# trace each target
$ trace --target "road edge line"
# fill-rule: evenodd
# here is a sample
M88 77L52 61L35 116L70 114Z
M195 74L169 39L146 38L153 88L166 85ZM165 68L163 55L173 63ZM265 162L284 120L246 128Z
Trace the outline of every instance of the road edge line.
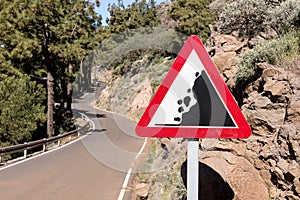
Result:
M63 148L72 144L86 137L88 135L85 135L81 137L76 139L61 146L50 150L33 156L29 158L27 158L23 160L15 162L16 163L9 164L6 166L0 167L0 171L1 171L6 169L17 165L34 159L47 154Z
M123 183L122 188L120 192L117 200L123 200L123 199L125 195L127 186L128 186L129 180L133 170L132 166L128 171L126 175ZM147 138L146 137L143 145L138 153L135 158L133 162L133 163L137 160L144 150L146 146L147 142Z

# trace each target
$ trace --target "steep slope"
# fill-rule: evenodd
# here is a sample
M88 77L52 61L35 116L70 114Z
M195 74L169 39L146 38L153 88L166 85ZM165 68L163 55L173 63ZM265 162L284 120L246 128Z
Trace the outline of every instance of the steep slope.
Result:
M300 59L294 59L293 62L283 62L279 67L264 62L258 64L259 75L242 91L244 99L238 99L243 103L241 108L252 128L253 132L252 136L245 140L228 140L204 139L200 141L200 161L213 169L229 184L235 195L233 199L298 199L300 195L300 148L299 144L300 122L300 85L299 73ZM145 173L136 174L135 183L132 188L136 188L134 198L163 199L182 199L185 195L184 186L180 176L180 168L185 159L186 143L183 139L153 139L149 145L149 157L135 167L144 169ZM98 106L128 115L137 120L147 105L157 86L161 82L171 63L169 59L162 59L160 64L154 64L145 57L141 60L134 62L131 70L123 76L115 79L110 78L106 88L99 97ZM249 41L244 41L231 35L222 35L217 33L210 38L210 44L207 48L229 87L234 90L235 84L234 76L237 71L237 61L242 53L249 50ZM251 41L258 43L274 36L263 35L265 36ZM204 183L210 187L209 181Z

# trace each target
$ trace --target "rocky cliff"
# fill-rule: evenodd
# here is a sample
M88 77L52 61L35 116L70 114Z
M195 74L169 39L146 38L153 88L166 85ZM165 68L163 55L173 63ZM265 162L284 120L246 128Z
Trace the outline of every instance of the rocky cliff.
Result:
M299 199L300 195L299 191L300 187L299 183L300 179L300 148L299 144L300 134L300 81L300 63L298 58L292 62L284 63L279 66L273 66L267 63L258 63L259 73L259 77L248 85L243 92L243 101L242 110L253 130L252 136L248 140L219 141L208 147L204 143L201 145L203 149L208 150L209 155L215 154L214 159L227 160L227 166L219 170L223 172L228 181L234 189L237 199L268 199L268 197L275 199ZM240 53L248 50L249 44L243 41L238 41L235 37L227 35L213 35L214 47L215 54L213 59L230 87L234 89L234 83L233 79L236 71L236 61ZM218 164L214 166L217 170L222 165ZM260 36L259 40L269 39ZM224 153L231 158L226 159ZM232 169L232 173L228 173L228 169ZM236 173L235 170L243 172L243 173ZM255 183L253 187L249 187L253 183ZM204 162L208 158L203 158ZM242 177L238 176L244 173Z
M215 170L229 185L233 191L235 200L289 199L295 200L300 198L300 78L300 57L299 59L279 66L275 66L265 63L258 63L259 74L240 94L241 109L251 126L253 131L251 138L240 140L204 139L200 141L200 162ZM137 61L129 73L122 77L112 79L111 72L105 80L103 72L99 79L107 83L107 87L102 91L97 105L101 108L109 109L130 115L136 121L146 107L158 84L162 79L171 64L172 60L165 59L155 65L145 58L143 61ZM164 139L152 141L156 146L150 167L154 170L145 178L134 178L138 182L144 183L135 185L135 198L146 199L179 199L184 198L184 187L180 175L180 167L185 158L186 141L179 139ZM249 42L238 39L232 35L222 35L215 32L210 39L207 48L229 88L234 92L235 88L234 77L238 67L236 63L242 53L247 51L257 43L272 36L263 34ZM155 171L161 163L169 161L165 168ZM206 186L210 187L209 179L204 178Z

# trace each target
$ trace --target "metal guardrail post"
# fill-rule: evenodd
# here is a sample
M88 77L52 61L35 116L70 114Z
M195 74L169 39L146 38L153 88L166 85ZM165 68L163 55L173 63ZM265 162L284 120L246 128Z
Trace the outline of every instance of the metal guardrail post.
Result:
M77 131L78 136L82 135L81 134L80 131L85 130L89 126L89 122L91 122L87 116L85 114L81 113L80 112L82 119L86 122L85 125L80 128L79 129L68 132L61 135L55 136L51 138L45 138L43 139L30 142L26 142L23 144L19 144L11 146L5 147L0 148L0 164L5 160L3 156L6 155L24 151L23 152L24 154L24 158L27 158L28 150L38 146L43 146L43 151L44 153L47 149L47 144L52 143L57 141L59 147L61 144L62 137L63 138L69 137L69 142L72 138L71 135L74 135Z
M47 151L46 150L46 142L44 142L43 147L43 152ZM46 141L46 138L42 139L45 141Z
M24 158L27 158L27 149L25 149L24 152ZM26 144L27 144L27 142L23 143Z

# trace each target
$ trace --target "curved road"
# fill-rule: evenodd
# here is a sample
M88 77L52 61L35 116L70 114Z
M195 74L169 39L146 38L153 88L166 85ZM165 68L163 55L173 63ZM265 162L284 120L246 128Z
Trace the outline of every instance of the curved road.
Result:
M138 138L135 134L134 130L135 124L126 118L116 114L108 113L94 109L90 104L95 100L95 93L91 93L76 100L73 105L75 110L86 114L95 124L95 130L89 135L65 147L56 150L7 168L0 168L0 199L3 200L98 200L117 200L122 187L123 182L128 171L145 141L143 138ZM124 200L129 198L129 194L125 193Z

